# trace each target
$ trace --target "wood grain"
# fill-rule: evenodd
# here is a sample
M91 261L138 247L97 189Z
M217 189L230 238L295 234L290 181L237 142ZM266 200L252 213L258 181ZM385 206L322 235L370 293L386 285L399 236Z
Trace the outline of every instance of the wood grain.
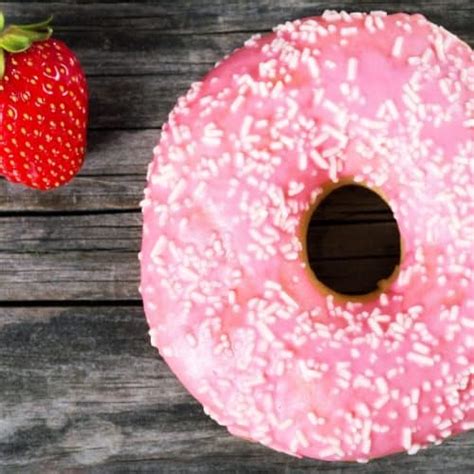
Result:
M0 379L2 383L0 394L0 472L94 472L237 473L266 473L311 472L345 473L446 472L473 472L473 436L466 435L450 439L442 445L419 453L415 456L397 455L363 465L344 463L328 463L297 459L233 437L206 416L197 402L187 393L148 342L147 328L140 308L106 307L77 308L65 306L38 308L9 308L4 310L0 322Z
M151 29L176 35L195 33L217 33L265 31L282 22L301 17L321 14L326 8L345 9L349 11L369 11L382 9L389 12L422 12L432 21L443 24L458 34L472 33L472 18L474 7L471 2L464 0L456 0L376 1L372 0L327 2L323 1L283 0L231 0L224 2L220 0L193 0L192 2L171 0L126 2L78 0L71 0L63 2L2 2L2 10L17 21L27 21L45 14L45 3L49 4L48 9L55 12L57 24L68 30L88 29L92 30L114 28L127 29Z

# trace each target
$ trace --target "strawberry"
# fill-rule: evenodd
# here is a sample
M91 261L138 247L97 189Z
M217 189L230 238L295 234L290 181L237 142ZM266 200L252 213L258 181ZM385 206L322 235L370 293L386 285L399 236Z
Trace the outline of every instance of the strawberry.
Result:
M77 58L63 42L51 38L51 18L44 22L30 25L12 25L3 31L3 16L0 12L0 174L10 181L43 190L54 188L66 183L79 171L85 156L88 103L87 87L85 77Z

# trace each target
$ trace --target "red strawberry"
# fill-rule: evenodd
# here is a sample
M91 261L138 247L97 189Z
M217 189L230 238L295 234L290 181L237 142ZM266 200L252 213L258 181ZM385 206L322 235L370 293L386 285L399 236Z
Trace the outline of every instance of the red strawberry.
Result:
M88 104L87 87L85 77L78 60L63 42L50 38L52 31L49 25L51 18L42 23L22 26L13 25L2 31L3 27L3 16L0 12L0 173L8 180L42 190L50 189L66 183L78 172L83 162L85 153Z

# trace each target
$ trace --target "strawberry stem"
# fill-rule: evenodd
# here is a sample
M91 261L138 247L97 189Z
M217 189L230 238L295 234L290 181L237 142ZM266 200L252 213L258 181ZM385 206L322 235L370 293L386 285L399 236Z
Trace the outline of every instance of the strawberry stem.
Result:
M44 41L50 38L53 30L50 25L53 18L52 15L44 21L32 24L22 25L11 25L4 29L4 16L2 12L0 12L0 79L3 78L5 71L5 60L6 62L5 52L13 54L25 51L35 42Z

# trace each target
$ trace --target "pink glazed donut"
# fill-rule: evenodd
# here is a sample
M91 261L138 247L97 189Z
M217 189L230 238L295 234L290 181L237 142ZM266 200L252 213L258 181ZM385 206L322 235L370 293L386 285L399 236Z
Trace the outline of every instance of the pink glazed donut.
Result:
M368 14L327 11L323 16L299 20L277 27L271 35L256 36L222 62L177 102L155 150L142 206L144 218L141 258L141 289L152 342L183 384L203 405L206 412L233 434L294 455L329 460L366 460L401 451L410 453L474 426L474 293L473 278L474 52L461 40L419 15L374 13ZM332 293L318 283L308 264L304 243L306 221L320 198L329 188L348 182L359 183L379 193L389 204L397 220L403 245L400 266L394 279L368 298L356 300Z

